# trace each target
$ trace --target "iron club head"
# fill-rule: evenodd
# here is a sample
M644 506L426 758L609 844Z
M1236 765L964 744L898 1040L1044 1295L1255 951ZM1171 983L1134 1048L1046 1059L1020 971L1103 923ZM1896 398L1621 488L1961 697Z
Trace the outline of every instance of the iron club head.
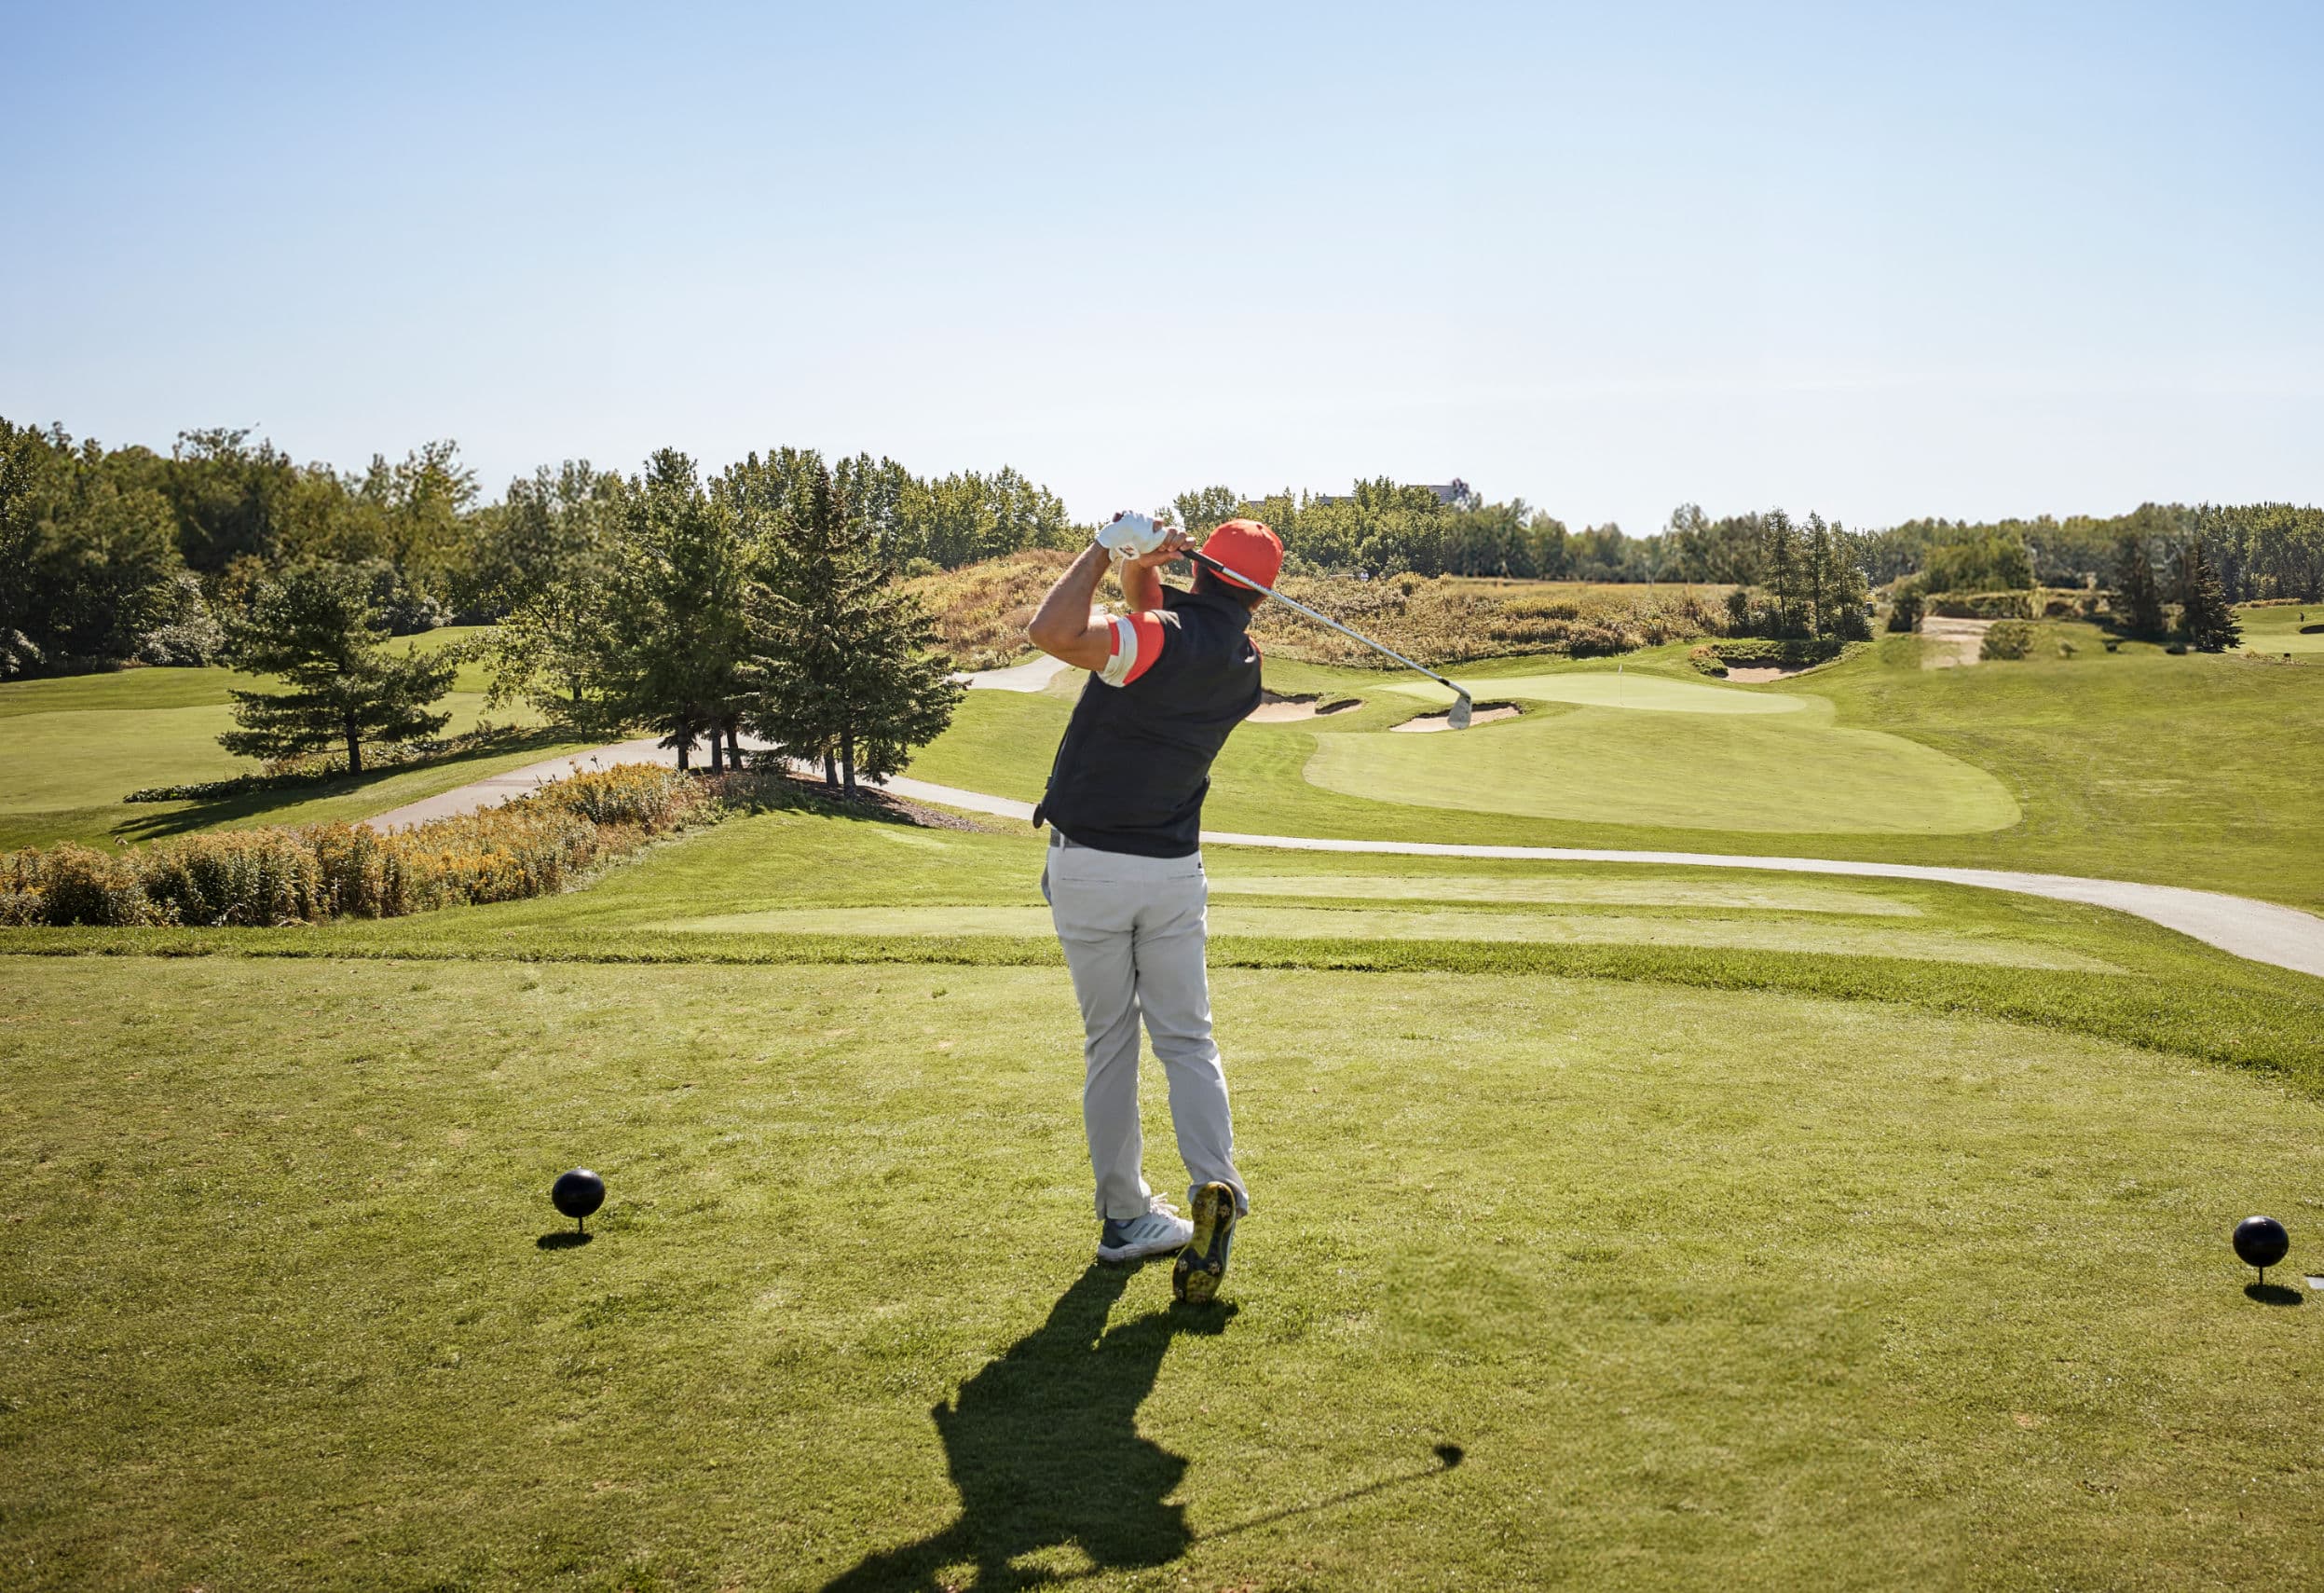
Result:
M1473 704L1470 696L1465 692L1456 694L1456 700L1449 710L1447 722L1452 730L1458 731L1467 729L1471 721Z

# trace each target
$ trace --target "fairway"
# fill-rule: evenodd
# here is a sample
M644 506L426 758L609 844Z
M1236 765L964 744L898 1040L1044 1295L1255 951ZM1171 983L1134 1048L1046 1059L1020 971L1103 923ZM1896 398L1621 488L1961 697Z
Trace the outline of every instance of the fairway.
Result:
M1520 659L1462 672L1480 701L1527 693L1524 716L1455 735L1383 735L1442 692L1401 677L1268 661L1275 689L1359 696L1363 707L1327 719L1239 729L1217 762L1204 822L1217 831L1358 839L1763 853L2048 872L2211 888L2314 910L2324 906L2324 850L2309 843L2324 820L2324 791L2304 751L2324 736L2324 671L2247 656L2173 656L2141 642L2110 653L2096 625L2044 621L2028 660L1960 671L1921 670L1918 638L1896 637L1794 680L1758 689L1712 685L1692 675L1680 647L1560 669ZM1068 672L1041 694L972 693L948 733L916 755L909 773L924 779L1029 802L1038 798L1080 678ZM1661 711L1551 699L1550 691L1658 699ZM1798 705L1787 712L1725 712L1729 703ZM1720 712L1671 711L1671 703L1720 703Z
M1216 981L1254 1202L1224 1314L1173 1314L1159 1272L1087 1271L1075 1023L1059 975L1045 969L607 968L12 959L0 1014L0 1150L20 1179L1 1275L11 1329L0 1492L21 1586L772 1586L963 1585L980 1563L1129 1587L1183 1572L1198 1586L2051 1585L2143 1586L2302 1575L2322 1507L2303 1389L2320 1363L2308 1313L2247 1301L2223 1230L2244 1210L2297 1210L2324 1142L2324 1107L2260 1080L2071 1037L1849 1003L1554 980L1228 972ZM576 1162L605 1173L612 1194L587 1248L547 1250L549 1178ZM1149 1156L1169 1165L1169 1118L1151 1092Z
M1748 833L1954 834L2003 830L2018 821L2019 807L2001 782L1971 765L1895 735L1819 722L1825 715L1743 716L1584 707L1428 739L1371 735L1321 735L1304 773L1317 787L1374 801L1597 824L1713 827Z
M71 840L100 844L251 822L309 823L363 817L577 746L537 737L519 748L478 754L421 768L371 773L356 780L205 803L121 803L131 790L219 780L259 772L260 763L225 753L215 738L234 727L228 693L264 683L223 667L147 668L0 683L0 848ZM443 735L459 735L487 720L501 725L531 725L539 717L521 704L486 710L489 680L481 665L462 665L451 692L436 707L451 715ZM447 627L390 644L397 650L436 651L480 635L476 628Z
M1226 905L1210 909L1209 932L1217 937L1254 936L1295 940L1418 940L1717 947L1841 954L1865 954L2080 971L2114 971L2105 963L2070 951L1959 936L1938 929L1902 930L1892 925L1863 927L1827 920L1806 922L1703 914L1647 918L1609 913L1575 916L1447 909L1432 912ZM864 936L990 935L1039 938L1052 930L1047 909L1032 907L867 908L766 911L675 921L666 927L688 932Z

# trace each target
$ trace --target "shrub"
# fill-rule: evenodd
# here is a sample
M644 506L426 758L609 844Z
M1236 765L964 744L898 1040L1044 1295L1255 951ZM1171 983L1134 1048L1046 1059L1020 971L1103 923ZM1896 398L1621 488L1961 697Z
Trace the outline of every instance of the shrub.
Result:
M327 917L329 901L310 832L271 828L185 838L157 847L144 857L144 886L148 898L163 909L161 921L197 927L273 926Z
M35 671L47 662L44 651L21 631L10 628L0 628L0 680L7 680Z
M1838 639L1824 638L1811 639L1803 638L1783 639L1747 638L1723 640L1711 645L1711 651L1729 667L1805 667L1840 656L1845 645Z
M155 666L198 667L216 661L224 646L224 632L206 601L198 578L189 572L181 570L170 584L167 609L157 616L157 623L138 639L133 654L141 662Z
M535 803L572 812L598 824L662 825L685 798L692 782L677 771L653 764L630 764L584 775L544 788L531 799Z
M1714 648L1708 645L1699 645L1689 650L1688 661L1691 666L1702 673L1716 677L1725 677L1729 672L1729 666L1722 661Z
M1910 633L1920 630L1925 610L1925 598L1922 589L1914 584L1907 584L1897 587L1893 595L1887 628L1893 633Z
M108 853L72 845L0 856L0 925L280 927L342 917L396 917L453 904L483 904L560 890L595 864L635 851L658 835L713 818L721 809L717 792L690 777L654 765L623 765L574 776L517 803L390 834L349 825L240 830L186 836L143 850Z
M2030 654L2034 639L2034 626L2021 620L2004 620L1994 623L1987 631L1981 641L1979 657L1983 660L2022 660Z
M1945 617L2000 620L2030 620L2035 616L2034 594L2025 591L1932 593L1926 599L1926 612Z
M9 897L14 922L130 927L166 921L144 893L135 855L102 851L66 842L46 852L20 851L0 863L0 891Z

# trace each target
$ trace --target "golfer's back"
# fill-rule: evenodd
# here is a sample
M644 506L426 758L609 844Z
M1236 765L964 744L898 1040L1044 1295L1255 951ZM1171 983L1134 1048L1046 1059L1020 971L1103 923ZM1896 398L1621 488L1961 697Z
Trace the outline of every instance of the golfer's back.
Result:
M1201 811L1211 762L1232 731L1261 702L1261 655L1248 634L1250 611L1232 598L1164 588L1162 609L1114 620L1114 653L1106 669L1090 674L1056 756L1043 803L1034 815L1079 845L1101 850L1160 858L1187 857L1197 851Z

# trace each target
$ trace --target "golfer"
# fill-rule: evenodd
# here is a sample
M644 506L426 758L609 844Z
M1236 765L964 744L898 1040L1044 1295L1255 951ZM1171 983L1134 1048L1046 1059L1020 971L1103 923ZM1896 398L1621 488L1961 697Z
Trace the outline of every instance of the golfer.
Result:
M1052 826L1042 886L1067 958L1085 1028L1084 1117L1101 1225L1098 1258L1122 1262L1178 1250L1173 1294L1199 1304L1214 1298L1248 1195L1234 1160L1229 1097L1212 1030L1205 962L1207 886L1199 851L1200 817L1211 762L1234 728L1261 703L1261 653L1246 633L1263 593L1198 567L1191 592L1163 585L1158 570L1193 545L1183 532L1129 513L1117 515L1047 593L1028 630L1033 644L1089 674L1059 748L1035 822ZM1190 1181L1191 1222L1142 1179L1138 1075L1141 1017L1167 1074L1172 1119ZM1280 569L1281 544L1265 525L1236 519L1212 531L1202 551L1226 570L1272 586ZM1117 563L1127 615L1093 613L1092 603L1110 561Z

